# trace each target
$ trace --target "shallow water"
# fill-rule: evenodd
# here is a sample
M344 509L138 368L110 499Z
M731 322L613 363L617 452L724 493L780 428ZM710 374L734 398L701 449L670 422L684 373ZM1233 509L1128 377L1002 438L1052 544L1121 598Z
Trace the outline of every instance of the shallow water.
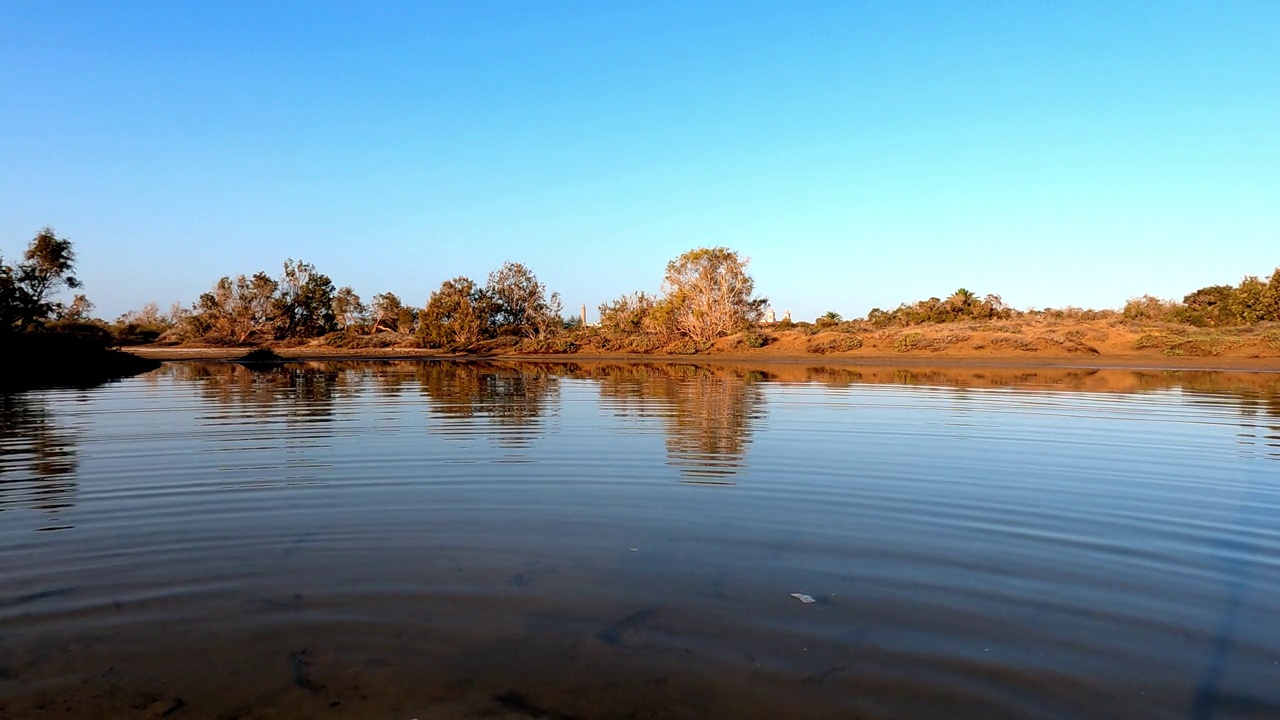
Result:
M821 717L1004 718L1280 718L1280 375L1119 371L829 369L805 367L300 362L260 372L228 364L173 363L151 374L93 390L43 391L5 397L0 425L0 717L343 718L528 717L565 718Z

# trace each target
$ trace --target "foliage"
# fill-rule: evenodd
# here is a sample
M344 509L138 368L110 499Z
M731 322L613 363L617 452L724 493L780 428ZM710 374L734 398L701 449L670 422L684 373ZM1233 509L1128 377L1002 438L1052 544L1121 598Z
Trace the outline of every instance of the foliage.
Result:
M81 284L74 275L75 255L70 239L58 237L50 226L40 230L30 242L23 256L23 260L14 266L5 265L0 257L0 332L18 332L37 329L55 318L83 318L91 306L83 295L77 296L70 309L54 299L60 290L80 288Z
M806 352L821 354L844 352L851 351L862 347L863 342L860 336L841 332L826 332L810 337L806 344Z
M737 332L747 325L759 321L768 299L754 297L754 281L747 273L748 260L739 257L738 253L723 247L694 249L683 254L668 264L664 281L664 303L670 308L671 319L677 332L698 344L705 344Z
M547 296L545 287L527 267L520 263L508 262L489 274L486 292L493 302L494 312L493 320L500 334L517 334L529 337L545 337L563 327L561 302L558 292Z
M925 323L944 323L966 321L987 321L1013 318L1017 314L1006 306L999 295L989 294L981 298L967 289L960 288L945 300L934 297L911 304L904 304L891 311L873 308L867 316L867 321L876 327L917 325Z
M893 344L893 348L896 352L905 353L920 347L925 343L925 337L922 333L916 332L908 332L897 336L894 340Z
M428 346L450 349L465 348L487 336L491 328L495 304L485 291L469 278L460 276L451 280L444 281L439 289L433 293L418 319L418 334Z
M335 293L331 302L332 314L335 319L337 327L345 332L359 327L364 324L368 312L367 308L360 298L350 286L344 286Z
M338 322L335 316L335 288L328 276L318 273L314 265L289 259L284 262L282 277L276 284L275 312L276 334L277 338L317 337L337 329Z
M177 317L181 317L180 307L175 307L169 315L162 314L156 302L147 302L141 309L127 312L117 318L111 329L117 343L124 345L135 345L155 342L175 326Z
M199 336L217 338L236 343L244 343L252 339L264 339L272 334L277 325L276 281L261 271L250 277L241 274L234 279L225 276L221 278L211 291L201 295L193 311L191 320Z
M675 336L670 304L641 292L622 296L613 302L601 304L598 309L600 317L599 329L607 347L637 351L637 345L655 348L669 343Z
M775 339L772 335L765 333L752 326L743 332L741 339L742 344L749 348L756 349L764 347L771 343Z
M389 330L395 332L410 332L413 328L415 313L403 303L399 297L392 292L375 294L369 307L370 320L372 324L371 332L376 333L382 330Z

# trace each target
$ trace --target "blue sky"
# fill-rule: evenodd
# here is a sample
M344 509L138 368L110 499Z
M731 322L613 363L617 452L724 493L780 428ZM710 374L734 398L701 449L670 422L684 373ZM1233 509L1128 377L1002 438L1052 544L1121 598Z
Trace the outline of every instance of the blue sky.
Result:
M1136 293L1179 296L1200 287L1271 272L1280 258L1280 2L601 3L11 2L0 25L0 251L12 259L46 223L75 242L87 292L106 318L148 301L189 303L222 275L278 269L285 257L302 258L365 297L388 289L419 305L443 279L462 274L481 280L504 260L524 261L574 309L635 290L657 291L666 261L695 246L727 245L751 257L758 290L801 319L833 309L851 316L956 289L1001 293L1012 306L1117 306Z

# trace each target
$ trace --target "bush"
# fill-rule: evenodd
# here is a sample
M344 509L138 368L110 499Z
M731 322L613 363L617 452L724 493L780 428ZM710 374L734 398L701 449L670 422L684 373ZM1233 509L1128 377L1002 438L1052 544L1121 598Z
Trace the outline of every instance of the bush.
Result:
M1134 349L1164 348L1169 346L1173 340L1164 334L1154 333L1145 333L1135 340L1133 344Z
M806 344L806 352L821 354L846 352L863 347L863 341L859 336L846 333L834 332L825 332L811 337Z
M918 348L925 343L925 337L922 333L916 332L911 332L898 335L893 342L893 347L896 352L905 353Z
M743 332L741 338L741 343L749 348L762 348L774 341L774 337L755 328L751 328Z
M664 352L671 354L688 355L696 354L710 346L698 342L689 338L684 338L672 343L664 348Z
M548 338L535 338L522 340L516 348L517 352L532 354L568 354L576 352L580 347L577 343L565 337L550 337Z
M1004 349L1012 349L1027 352L1035 352L1039 349L1032 340L1022 337L1018 337L1007 335L999 335L991 339L992 346Z
M1270 347L1274 349L1280 350L1280 330L1270 330L1263 334L1263 341Z

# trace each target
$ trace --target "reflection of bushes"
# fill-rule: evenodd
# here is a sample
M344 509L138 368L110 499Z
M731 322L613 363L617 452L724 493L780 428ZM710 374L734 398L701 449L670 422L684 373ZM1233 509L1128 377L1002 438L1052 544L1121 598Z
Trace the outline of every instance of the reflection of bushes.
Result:
M840 332L824 332L809 338L806 344L807 352L819 354L846 352L854 350L862 347L863 341L859 336Z
M37 395L0 393L0 444L4 449L0 454L0 511L10 504L23 505L35 510L54 512L73 506L78 485L74 477L78 467L77 450L77 435L73 426L64 426Z

